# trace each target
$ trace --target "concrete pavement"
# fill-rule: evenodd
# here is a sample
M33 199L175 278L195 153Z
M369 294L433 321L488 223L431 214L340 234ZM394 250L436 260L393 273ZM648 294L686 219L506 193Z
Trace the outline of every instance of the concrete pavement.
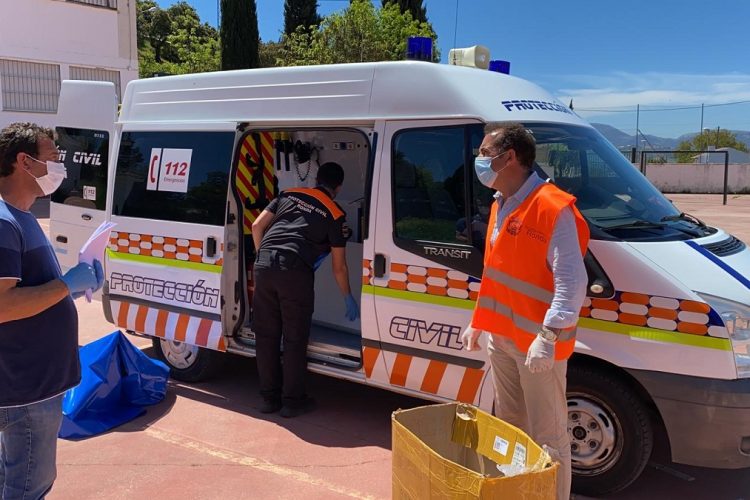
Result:
M318 411L292 420L259 414L254 360L229 357L224 371L215 380L198 384L171 383L166 401L148 409L143 417L101 436L77 442L59 440L58 479L49 499L120 499L143 498L177 499L262 498L388 498L390 494L390 414L395 409L422 405L423 401L352 383L310 374L311 392L318 400ZM750 499L750 471L711 470L672 464L662 441L642 477L626 491L610 498L623 499ZM723 208L720 195L667 195L681 209L713 225L718 225L750 244L750 196L730 197L729 205ZM81 345L111 332L114 328L104 320L100 304L77 301L81 322ZM150 341L129 337L136 344L147 349Z

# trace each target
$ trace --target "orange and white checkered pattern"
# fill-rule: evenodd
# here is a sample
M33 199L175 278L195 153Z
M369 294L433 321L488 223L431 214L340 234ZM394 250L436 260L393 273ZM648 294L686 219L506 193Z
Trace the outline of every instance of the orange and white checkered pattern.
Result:
M116 326L128 330L176 341L220 351L226 351L226 344L221 333L221 322L205 318L198 317L120 300L110 300L111 310Z
M645 326L656 329L698 335L710 335L723 338L727 337L726 329L722 325L713 323L710 318L711 307L702 302L628 292L617 291L612 299L586 298L580 313L581 317L621 323L638 326ZM477 299L480 281L463 273L439 268L428 268L396 263L391 263L388 281L377 282L373 277L372 260L364 259L363 264L363 284L440 296L445 296L473 301Z
M616 292L614 299L605 299L587 298L579 316L638 326L645 326L656 329L698 335L714 335L720 337L726 337L725 327L712 324L710 317L711 307L707 304L702 302L627 292Z
M220 245L220 250L217 256L209 258L203 255L204 241L200 240L185 239L147 234L120 232L113 231L110 235L108 248L115 252L190 262L209 264L220 266L223 264L223 244Z
M386 284L376 284L379 286L397 290L402 290L439 296L445 296L459 299L476 300L479 290L480 282L462 272L444 269L409 265L396 263L392 263L390 267L389 280ZM369 285L375 284L370 260L363 260L363 285Z
M367 379L389 380L391 385L425 393L434 394L471 404L478 404L481 386L486 377L486 370L461 366L440 361L364 346L363 351L363 360L365 375ZM385 366L392 366L390 375L385 374Z

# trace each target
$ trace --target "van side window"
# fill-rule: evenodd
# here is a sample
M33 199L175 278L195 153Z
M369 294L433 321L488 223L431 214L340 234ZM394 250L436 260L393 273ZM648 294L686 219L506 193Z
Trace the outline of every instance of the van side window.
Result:
M112 213L115 215L220 226L224 226L228 182L234 139L234 134L230 132L124 132L122 135L116 169Z
M392 139L392 198L394 218L394 242L396 246L437 263L474 276L481 276L484 244L492 194L485 188L474 186L473 160L474 152L481 142L481 124L408 129L397 132ZM470 183L467 190L467 178Z
M104 131L63 127L57 127L56 131L58 147L60 151L60 161L65 165L67 174L61 185L51 196L51 202L91 209L105 210L107 190L107 181L109 146L109 131Z
M464 127L446 127L442 128L410 130L399 133L393 140L393 174L395 225L396 236L401 238L434 242L468 244L464 229L460 229L465 222L465 180Z

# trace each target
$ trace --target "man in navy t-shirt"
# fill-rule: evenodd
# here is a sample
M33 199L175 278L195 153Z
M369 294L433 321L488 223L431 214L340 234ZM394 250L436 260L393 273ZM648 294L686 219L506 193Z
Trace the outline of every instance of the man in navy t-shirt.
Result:
M5 500L20 498L43 498L50 490L56 476L56 442L62 416L62 393L79 383L80 373L78 354L78 319L73 299L84 294L87 289L98 290L103 282L101 263L79 264L63 276L51 246L35 217L29 211L36 198L50 194L59 186L65 176L65 167L58 162L58 153L51 130L28 123L15 123L0 131L0 496Z

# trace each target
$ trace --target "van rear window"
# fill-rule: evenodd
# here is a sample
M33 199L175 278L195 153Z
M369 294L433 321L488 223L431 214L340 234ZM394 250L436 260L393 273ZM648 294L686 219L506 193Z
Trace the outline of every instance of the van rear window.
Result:
M229 132L123 132L121 140L116 168L112 214L131 217L222 226L224 222L228 181L235 133Z

